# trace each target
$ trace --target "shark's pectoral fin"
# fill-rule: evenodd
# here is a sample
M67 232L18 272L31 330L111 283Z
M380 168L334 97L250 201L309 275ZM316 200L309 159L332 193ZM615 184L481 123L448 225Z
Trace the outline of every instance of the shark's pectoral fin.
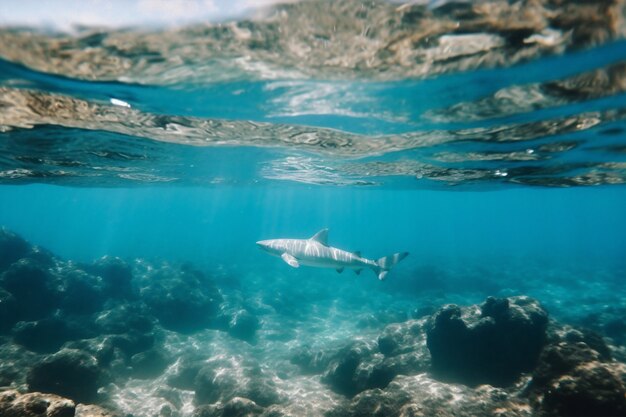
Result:
M283 253L281 256L281 257L286 263L292 267L297 268L300 266L300 265L297 259L293 256L287 253Z
M340 267L342 268L338 268L335 270L339 273L342 273L344 271L344 267Z
M361 271L363 270L361 269L355 269L354 272L358 275L360 275Z

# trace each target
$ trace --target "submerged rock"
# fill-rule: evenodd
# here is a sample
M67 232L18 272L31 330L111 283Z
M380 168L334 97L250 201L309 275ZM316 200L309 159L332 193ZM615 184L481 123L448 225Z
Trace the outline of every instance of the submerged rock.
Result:
M626 380L626 366L613 362L600 351L604 350L597 340L591 339L591 344L594 348L584 341L573 341L578 335L572 337L570 332L561 340L557 340L545 348L540 357L529 388L530 397L541 416L626 416L626 390L624 384Z
M78 404L76 407L76 412L74 417L124 417L119 413L105 409L99 406L95 405Z
M384 389L374 389L365 391L357 395L349 401L339 404L326 414L327 417L360 417L364 416L379 417L423 417L427 416L450 417L502 416L513 417L531 417L531 408L522 401L512 398L503 390L489 386L484 386L475 390L463 385L449 384L437 381L422 373L414 376L398 376Z
M16 300L14 296L10 293L0 288L0 334L10 330L17 321L18 317L18 305Z
M124 261L116 257L105 256L94 262L88 269L90 272L101 277L105 292L108 296L118 298L132 298L133 292L131 283L133 276L131 267Z
M134 377L144 379L154 378L163 373L163 372L171 362L171 358L163 349L153 348L152 349L132 355L131 364Z
M222 301L222 297L212 281L208 279L201 273L187 266L176 269L165 265L148 276L141 290L141 297L148 306L152 314L157 317L162 326L170 330L181 332L189 332L207 328L214 320L219 306Z
M243 358L237 357L221 358L208 361L198 372L194 380L195 392L195 403L199 405L204 404L212 404L218 402L225 402L237 397L242 397L253 401L257 404L264 407L279 403L283 400L277 392L274 382L255 364L247 364Z
M148 312L148 308L142 303L126 303L124 304L118 304L106 310L101 311L97 316L95 320L95 324L101 333L106 334L125 334L148 333L154 329L155 318Z
M449 305L442 308L430 319L427 335L427 343L432 359L433 372L441 378L470 385L487 384L505 386L514 382L521 374L532 370L546 341L547 313L536 300L526 297L514 297L499 299L489 297L481 306L459 307L455 305Z
M19 386L26 384L26 375L32 364L37 362L42 356L27 350L20 346L9 341L8 338L4 340L0 337L0 387Z
M37 392L22 394L14 390L0 392L0 416L5 417L75 417L75 411L76 407L74 402L65 398L52 394L44 394Z
M261 415L265 410L254 402L245 398L235 397L225 403L218 403L214 405L207 405L199 407L194 412L193 417L255 417Z
M67 341L85 338L91 336L89 330L84 326L78 325L64 319L56 317L52 317L32 322L20 322L16 324L13 330L14 341L32 351L42 353L51 353L55 352Z
M362 391L374 388L382 388L386 387L396 374L393 368L389 366L384 360L383 354L377 353L374 346L356 342L357 343L344 347L331 361L326 371L321 380L330 386L333 391L348 396L353 396Z
M26 241L16 234L9 231L3 228L0 228L0 273L13 263L20 259L30 250L30 246Z
M256 333L261 327L259 319L255 315L244 309L240 309L233 313L228 323L228 332L231 336L249 342L254 342L256 335Z
M71 269L65 275L63 281L64 281L61 304L61 308L65 311L70 313L83 314L93 313L100 310L106 299L103 288L102 280L98 277L87 273L78 269Z
M80 402L91 402L97 399L97 391L102 381L102 373L98 366L96 359L91 355L83 351L72 349L63 349L57 353L49 356L33 366L27 377L27 382L30 390L52 393L73 399Z
M9 267L0 278L0 286L7 290L15 297L18 302L18 314L20 319L25 320L34 320L42 318L51 313L53 309L59 305L60 299L60 294L58 290L58 280L44 267L37 262L30 259L21 259Z

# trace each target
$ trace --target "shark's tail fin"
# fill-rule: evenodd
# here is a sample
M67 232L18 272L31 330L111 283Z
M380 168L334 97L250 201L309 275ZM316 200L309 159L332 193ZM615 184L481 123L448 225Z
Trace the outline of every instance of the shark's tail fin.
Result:
M410 254L407 252L400 252L402 253L397 253L381 258L376 261L377 267L373 270L378 276L378 280L384 280L388 272L399 262Z

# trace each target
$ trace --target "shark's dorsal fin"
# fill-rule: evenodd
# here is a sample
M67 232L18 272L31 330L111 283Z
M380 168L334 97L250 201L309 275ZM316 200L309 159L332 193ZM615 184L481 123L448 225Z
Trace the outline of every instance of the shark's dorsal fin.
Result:
M326 246L328 245L328 228L324 228L318 232L312 237L310 239L318 242Z
M356 251L354 252L353 253L353 254L360 258L362 257L361 255L361 251Z

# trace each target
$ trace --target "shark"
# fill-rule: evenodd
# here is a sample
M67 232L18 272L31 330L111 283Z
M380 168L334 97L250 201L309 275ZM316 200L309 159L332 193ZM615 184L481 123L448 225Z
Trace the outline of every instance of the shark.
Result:
M408 256L409 252L400 252L374 260L362 257L360 252L350 252L328 245L328 235L329 229L325 228L321 230L309 239L278 239L262 240L255 243L262 249L272 255L281 257L288 265L294 268L298 268L302 265L324 268L335 268L340 274L346 268L354 270L357 275L364 269L368 268L376 274L379 280L384 280L391 269L399 262Z

